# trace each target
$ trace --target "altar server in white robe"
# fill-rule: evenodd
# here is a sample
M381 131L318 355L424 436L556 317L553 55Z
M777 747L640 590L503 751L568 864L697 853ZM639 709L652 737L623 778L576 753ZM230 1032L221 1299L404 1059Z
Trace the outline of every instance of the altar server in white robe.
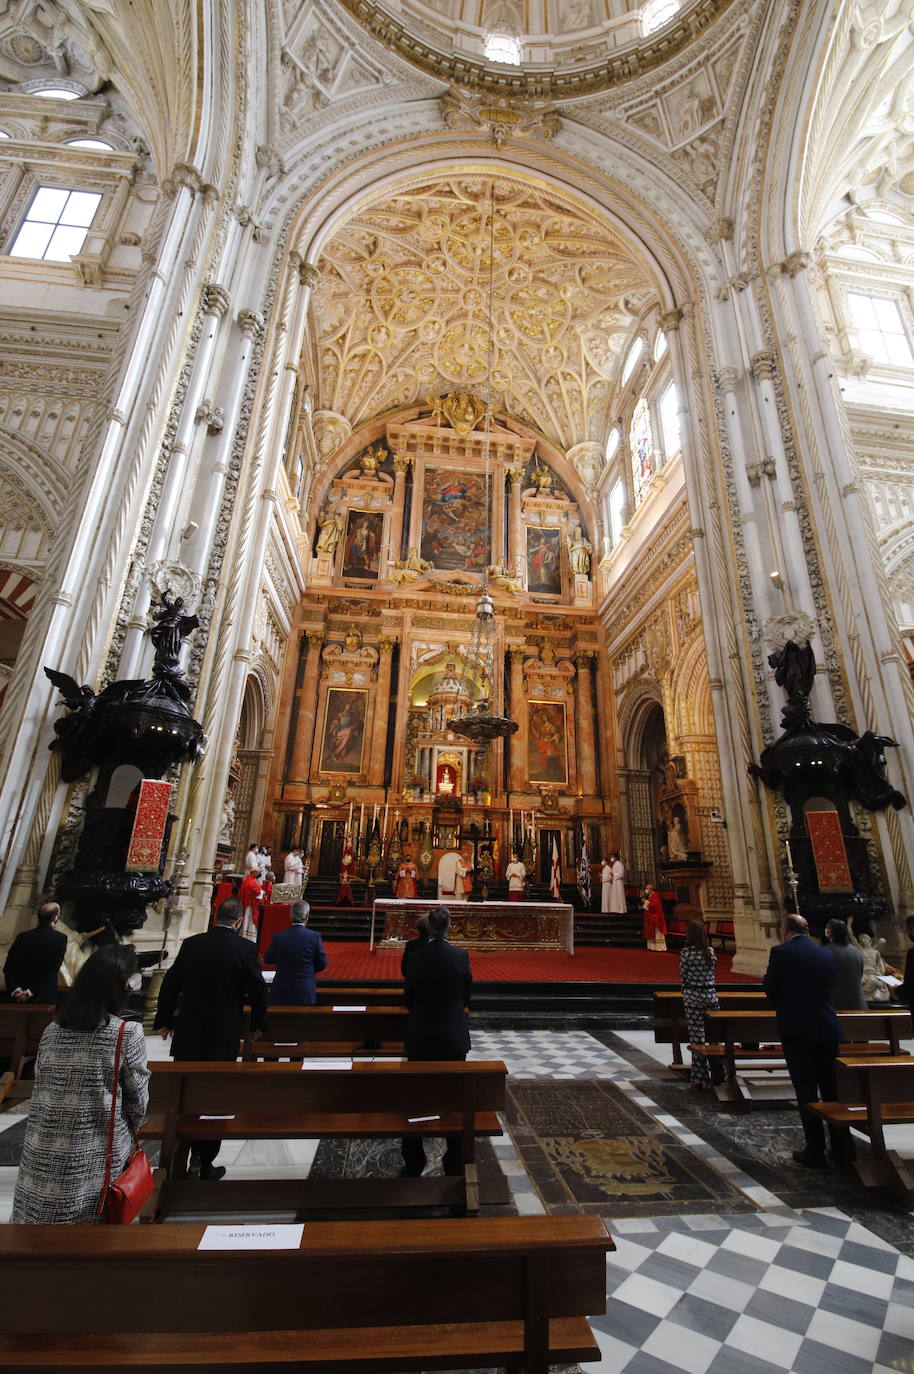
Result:
M608 906L606 902L606 882L604 876L603 887L603 909L609 913L622 915L626 914L627 908L625 889L625 870L618 853L613 852L609 857L610 878L608 900Z

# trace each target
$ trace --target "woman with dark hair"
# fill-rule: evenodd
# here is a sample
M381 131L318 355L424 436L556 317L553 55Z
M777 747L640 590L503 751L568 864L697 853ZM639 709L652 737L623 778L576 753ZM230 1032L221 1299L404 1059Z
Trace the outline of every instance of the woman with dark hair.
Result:
M835 976L831 988L831 1003L836 1010L867 1010L867 1004L862 985L864 969L864 959L861 950L852 943L847 924L842 920L834 918L828 921L825 928L827 947L832 954L836 967Z
M136 953L131 946L105 945L84 963L54 1022L45 1031L40 1041L25 1141L15 1189L11 1221L16 1223L81 1224L96 1222L105 1169L112 1098L115 1050L129 980L138 970ZM126 1022L122 1041L111 1171L112 1180L121 1173L132 1150L131 1126L138 1131L147 1112L149 1079L144 1032L138 1023Z
M704 921L693 920L688 923L685 942L680 952L680 976L684 1007L691 1043L704 1044L706 1036L703 1017L704 1010L719 1008L719 1003L715 985L716 954L709 943ZM711 1080L709 1061L706 1056L693 1051L689 1086L699 1090L710 1086Z

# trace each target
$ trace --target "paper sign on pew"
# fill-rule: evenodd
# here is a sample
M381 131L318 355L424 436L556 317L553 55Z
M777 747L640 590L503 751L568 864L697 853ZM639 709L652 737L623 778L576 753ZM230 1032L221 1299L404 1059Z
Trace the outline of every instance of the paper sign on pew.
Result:
M314 1058L307 1058L302 1060L301 1066L302 1070L352 1070L352 1059Z
M363 1012L367 1011L367 1005L334 1005L330 1008L332 1012Z
M261 1250L299 1249L302 1242L304 1223L291 1224L253 1225L207 1225L198 1246L198 1250L238 1251Z

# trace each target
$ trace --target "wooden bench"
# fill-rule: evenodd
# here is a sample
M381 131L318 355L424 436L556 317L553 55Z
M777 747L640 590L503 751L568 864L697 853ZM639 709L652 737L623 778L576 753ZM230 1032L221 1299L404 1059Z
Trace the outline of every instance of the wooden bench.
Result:
M37 1054L39 1042L44 1031L53 1020L56 1012L54 1004L11 1003L0 1003L0 1059L10 1059L9 1069L0 1080L0 1104L8 1106L31 1093L31 1083L19 1085L26 1062Z
M838 1102L808 1103L810 1109L823 1117L831 1125L854 1128L869 1136L873 1159L855 1162L856 1172L866 1186L895 1185L909 1197L914 1193L914 1174L911 1160L903 1158L886 1146L884 1126L914 1123L914 1057L909 1055L865 1056L842 1054L837 1061Z
M317 979L317 1006L340 1005L404 1006L404 988L402 983L395 986L384 986L374 983L362 985L352 984L341 986L328 986L320 979Z
M306 1227L299 1249L277 1251L199 1251L204 1226L120 1227L7 1226L0 1228L0 1281L5 1300L0 1362L8 1374L57 1370L106 1370L110 1374L148 1374L165 1369L244 1374L274 1370L353 1371L447 1369L504 1365L544 1374L550 1365L599 1360L599 1350L586 1318L606 1311L606 1253L616 1248L601 1218L586 1215L457 1220L330 1222Z
M254 1040L248 1035L243 1043L242 1057L245 1061L259 1059L296 1059L369 1053L375 1055L403 1055L407 1013L404 1007L367 1007L363 1010L350 1008L336 1009L332 1006L292 1007L273 1006L269 1008L267 1029L259 1040Z
M473 1214L481 1204L506 1204L511 1194L501 1172L480 1191L475 1154L475 1138L502 1134L497 1112L504 1111L507 1070L502 1062L378 1062L354 1062L351 1068L303 1071L296 1063L153 1063L150 1085L150 1115L140 1134L145 1140L162 1139L156 1191L143 1216L147 1221L171 1213L210 1211L244 1212L324 1210L349 1207L428 1206L460 1207ZM188 1153L195 1141L230 1140L365 1138L394 1139L406 1137L460 1136L464 1173L452 1177L228 1180L215 1184L187 1178Z
M776 1011L772 1010L751 1011L721 1008L704 1012L707 1043L691 1045L690 1049L722 1064L726 1080L714 1087L719 1100L746 1103L748 1099L736 1077L736 1063L754 1063L766 1073L784 1066L783 1047L777 1041ZM837 1018L846 1052L865 1056L896 1055L900 1054L900 1039L908 1034L911 1018L906 1010L871 1009L864 1011L838 1011Z
M653 994L653 1026L655 1044L671 1044L673 1058L671 1067L688 1069L683 1060L682 1046L689 1043L690 1037L681 991L657 991ZM736 1010L752 1010L765 1009L770 1007L763 990L751 988L738 991L719 991L718 996L722 1008Z

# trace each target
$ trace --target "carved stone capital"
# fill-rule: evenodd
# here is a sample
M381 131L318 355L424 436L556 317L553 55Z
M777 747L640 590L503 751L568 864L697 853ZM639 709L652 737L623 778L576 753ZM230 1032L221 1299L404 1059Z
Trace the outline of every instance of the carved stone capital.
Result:
M217 435L222 432L224 421L224 413L222 408L214 406L210 399L205 399L198 408L195 415L195 422L206 424L207 432L211 435Z
M203 180L201 174L197 168L190 164L184 163L176 163L170 175L163 183L163 188L168 195L173 197L181 187L187 189L195 196L203 187Z
M256 311L245 308L239 311L237 318L238 325L244 334L255 340L262 337L265 329L265 323L263 315Z
M210 282L204 287L203 296L204 307L207 313L216 315L221 318L226 315L230 307L230 296L226 289L214 282Z
M407 454L395 454L393 458L393 465L395 472L399 474L406 474L413 460L412 456Z
M399 641L398 637L393 635L384 635L379 638L378 643L378 647L381 653L387 655L392 654L394 648L398 645Z
M718 216L714 222L714 231L716 236L719 241L731 241L733 237L735 226L732 218L725 216Z
M790 254L778 265L782 273L792 278L796 277L800 272L806 270L812 263L811 255L807 252L802 250L797 250Z
M660 317L659 322L660 326L664 333L674 332L678 329L682 319L682 311L678 307L663 313Z
M524 648L520 647L513 647L509 649L509 653L512 665L518 666L522 665L525 659L528 655L528 651Z
M592 649L576 648L574 652L574 660L579 670L582 671L586 669L590 662L595 656L595 651Z
M311 650L316 652L320 650L324 642L324 635L323 631L307 630L304 635Z
M273 179L283 174L284 166L283 161L277 149L272 145L259 145L255 151L255 159L257 166L266 172L268 178Z
M513 485L520 486L524 478L524 469L517 467L510 467L506 470L509 481Z
M746 471L750 484L755 487L759 486L763 477L774 479L776 475L776 464L772 458L767 457L759 462L746 464Z
M318 268L312 263L305 262L300 265L298 271L301 285L312 290L319 285L321 278L321 274Z
M727 392L734 392L738 383L739 375L738 370L734 367L726 367L719 370L716 375L718 383L722 391Z
M789 640L801 646L811 640L816 630L816 621L803 611L790 610L781 615L764 620L762 627L763 638L774 649L781 649Z
M753 355L750 361L750 367L752 375L756 380L772 380L776 374L776 361L774 355L767 351L761 351Z

